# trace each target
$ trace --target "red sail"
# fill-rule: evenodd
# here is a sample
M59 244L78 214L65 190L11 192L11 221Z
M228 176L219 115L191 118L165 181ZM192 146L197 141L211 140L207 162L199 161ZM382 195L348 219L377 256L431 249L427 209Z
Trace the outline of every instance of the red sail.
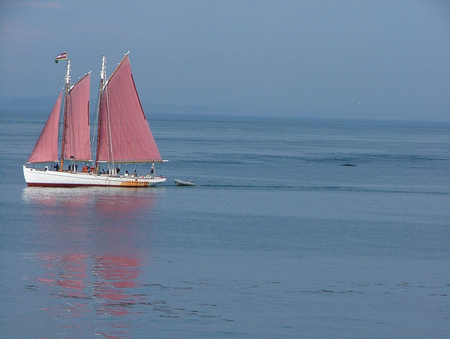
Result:
M99 120L100 127L99 130L98 160L110 162L149 162L161 160L161 157L140 102L133 78L130 64L128 56L126 55L106 84L106 87L102 96L101 108Z
M52 162L58 160L58 129L60 113L61 104L62 92L61 92L51 112L47 121L35 146L29 158L28 157L28 162L32 163L45 162Z
M90 85L90 74L87 74L74 85L68 93L67 102L67 111L65 127L66 129L65 134L64 159L91 160L90 138L89 119L89 107Z

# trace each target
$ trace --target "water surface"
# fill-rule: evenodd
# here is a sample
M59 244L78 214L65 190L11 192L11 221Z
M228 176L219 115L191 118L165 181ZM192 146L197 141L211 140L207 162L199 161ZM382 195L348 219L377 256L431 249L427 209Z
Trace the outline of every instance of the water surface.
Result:
M157 173L169 177L163 186L147 189L81 188L65 189L25 187L21 168L38 137L43 124L39 119L1 114L0 172L2 179L0 245L0 336L18 338L43 337L56 338L79 337L129 338L142 337L242 337L443 338L449 336L450 242L450 126L445 124L314 120L161 118L150 119L152 130L163 157L171 161L157 166ZM177 187L172 183L175 178L197 181L197 187Z

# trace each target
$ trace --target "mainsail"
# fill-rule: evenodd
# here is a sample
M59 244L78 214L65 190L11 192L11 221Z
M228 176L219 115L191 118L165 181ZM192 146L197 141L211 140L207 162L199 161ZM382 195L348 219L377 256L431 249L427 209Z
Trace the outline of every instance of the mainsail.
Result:
M58 129L61 105L62 91L59 95L57 100L42 131L38 140L27 162L31 163L48 162L53 162L58 160Z
M145 115L137 92L132 74L128 55L126 55L117 68L106 83L101 98L99 113L99 127L98 142L97 161L116 162L157 162L162 160Z
M64 143L64 159L72 159L80 161L86 161L91 160L90 138L89 119L89 107L90 85L90 73L88 73L73 86L70 90L67 97L67 111L65 124Z

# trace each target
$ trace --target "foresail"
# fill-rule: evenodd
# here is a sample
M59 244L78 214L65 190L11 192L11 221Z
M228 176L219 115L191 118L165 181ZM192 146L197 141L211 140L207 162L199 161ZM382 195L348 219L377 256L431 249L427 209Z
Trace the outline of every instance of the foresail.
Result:
M99 116L98 160L110 162L148 162L161 160L160 154L154 139L144 112L141 105L132 74L128 54L119 65L108 81L102 96L101 103L101 108Z
M91 160L90 138L89 115L90 78L90 74L86 74L83 78L78 81L71 89L68 94L67 101L67 114L66 118L64 140L65 144L64 151L64 159L87 160Z
M40 136L30 156L27 161L31 163L46 162L52 162L58 160L58 129L61 105L62 91L58 97L56 102L42 131Z

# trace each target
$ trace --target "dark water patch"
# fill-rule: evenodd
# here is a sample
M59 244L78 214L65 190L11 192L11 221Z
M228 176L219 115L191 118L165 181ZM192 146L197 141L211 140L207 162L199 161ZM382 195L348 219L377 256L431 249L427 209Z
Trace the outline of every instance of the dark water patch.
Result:
M330 290L322 289L324 290L308 291L301 291L304 293L322 294L354 294L352 293L362 294L362 292L358 292L350 290L348 291L338 291Z
M407 187L403 188L391 187L372 187L350 186L321 186L299 185L270 185L263 182L252 185L224 184L223 185L215 184L205 184L197 185L204 188L219 189L219 190L224 189L266 191L283 191L290 192L288 191L309 192L344 192L367 193L374 193L405 194L427 194L450 195L450 191L445 187L436 187L436 190L432 191L424 188L426 190L420 190L415 187ZM441 188L444 191L440 191Z
M33 291L38 291L38 286L32 285L27 285L24 287L28 290Z

